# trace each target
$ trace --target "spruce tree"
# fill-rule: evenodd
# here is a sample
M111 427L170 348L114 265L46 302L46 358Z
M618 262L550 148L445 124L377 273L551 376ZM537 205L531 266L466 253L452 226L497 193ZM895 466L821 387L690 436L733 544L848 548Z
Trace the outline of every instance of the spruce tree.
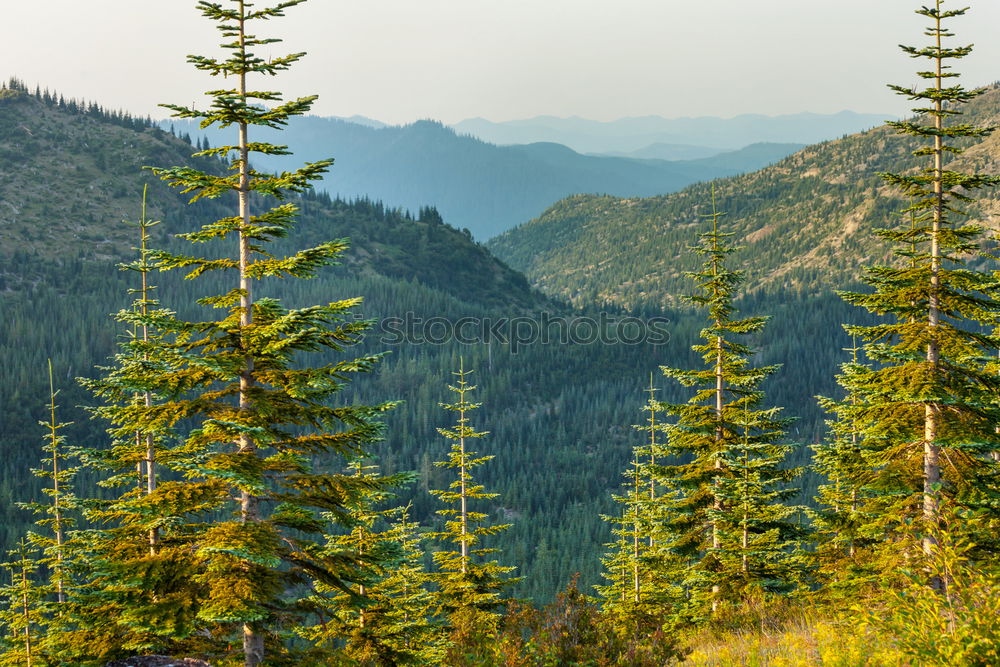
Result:
M222 294L203 297L198 304L221 314L214 319L190 321L162 312L134 314L135 322L148 325L162 337L149 352L164 367L143 376L135 389L163 399L129 405L132 426L120 421L120 428L145 433L176 432L175 456L157 461L184 478L172 485L160 483L146 501L153 507L173 507L184 530L199 593L193 601L195 637L215 641L216 649L239 642L245 665L274 664L297 660L284 635L311 612L303 591L319 584L348 588L357 570L356 559L329 554L322 548L330 517L346 521L348 503L375 483L327 471L339 455L359 456L381 433L377 415L389 406L333 405L334 396L354 373L371 370L378 357L330 361L330 356L355 343L369 323L350 320L348 312L360 302L358 298L289 310L274 299L256 298L256 283L269 278L308 278L336 259L346 246L335 240L285 256L275 255L268 245L286 236L294 225L297 209L285 196L305 191L332 163L328 159L275 175L261 173L250 165L250 154L285 154L287 147L250 140L251 126L278 128L309 109L315 96L283 102L280 93L250 87L252 75L276 75L300 59L304 53L265 58L254 53L278 41L250 33L251 27L277 17L304 0L290 0L259 8L244 0L197 3L202 14L218 25L227 57L189 56L195 68L230 81L232 86L207 92L212 102L206 109L167 105L178 118L198 118L202 124L236 129L235 142L195 154L231 159L228 174L207 173L191 167L155 168L155 173L196 200L218 198L234 203L234 214L179 236L197 246L215 246L205 255L157 251L150 254L159 270L186 270L189 280L213 274L232 277L231 287ZM272 209L264 206L268 196L279 200Z
M642 410L646 413L646 422L633 427L645 435L645 442L633 448L633 460L626 472L621 494L613 496L621 506L621 515L602 517L614 525L612 532L619 539L607 545L610 550L602 561L605 567L603 574L608 583L596 588L604 601L602 607L604 613L616 618L616 625L633 629L655 627L662 624L665 613L680 598L680 587L670 579L676 570L676 559L663 544L662 526L666 518L664 511L670 497L660 478L665 455L661 436L666 426L660 417L665 407L655 396L657 390L650 377L649 397Z
M778 418L778 409L752 409L763 396L758 392L745 394L743 420L737 424L739 434L723 454L723 469L728 472L719 478L716 493L720 502L708 512L720 532L720 547L717 552L719 567L716 577L724 582L723 587L729 591L739 591L745 598L750 592L789 593L803 580L806 564L798 548L804 530L791 519L806 508L785 503L800 491L791 484L801 475L801 469L787 467L784 462L795 446L780 442L789 421Z
M604 612L629 617L639 616L640 604L649 597L648 584L648 537L651 529L645 512L648 508L643 463L636 448L633 452L633 461L624 474L625 480L622 486L622 493L614 495L613 499L621 506L620 515L601 517L613 525L612 534L617 538L615 542L606 545L610 550L602 560L604 567L603 576L609 583L596 589L604 599Z
M887 318L883 324L848 328L865 341L865 351L873 366L842 375L841 383L855 401L849 415L861 431L873 486L880 489L883 501L892 500L880 510L890 531L915 520L920 526L924 556L932 557L943 498L957 498L963 504L986 510L996 505L997 467L989 454L1000 447L995 425L1000 421L996 398L1000 382L985 366L996 353L999 341L983 331L996 322L1000 303L995 299L999 285L994 275L976 267L983 254L984 228L964 219L974 191L1000 183L1000 178L953 169L952 159L961 153L965 140L986 136L993 129L956 121L962 106L983 91L969 91L956 82L949 62L968 56L972 46L947 47L947 21L965 14L965 9L945 10L943 0L915 12L932 22L925 34L932 39L928 47L901 47L909 56L929 61L929 68L917 75L928 82L927 88L890 86L894 91L919 104L914 119L888 123L900 133L926 142L913 153L928 160L927 166L915 172L883 174L884 179L911 200L912 225L880 232L895 247L896 265L871 267L864 278L874 293L844 293L845 300ZM935 588L944 583L932 577Z
M80 455L79 449L68 444L62 431L73 424L57 420L57 400L59 392L55 387L52 359L48 363L49 396L48 421L38 422L45 429L42 465L30 472L45 481L43 492L47 498L43 501L18 503L19 507L34 512L36 530L29 531L17 554L19 586L31 589L22 592L33 600L31 609L23 609L25 619L32 618L31 624L38 625L37 636L23 647L26 653L33 653L34 664L45 664L39 661L40 656L56 654L60 634L67 629L71 608L68 602L76 586L77 576L72 531L76 526L81 503L74 492L74 484L79 468L69 462ZM36 578L39 570L47 573L48 584L26 580ZM29 553L38 555L35 563L29 563Z
M36 526L45 530L46 534L33 531L28 534L29 542L44 555L40 563L49 569L51 588L58 604L65 603L70 582L67 551L68 531L75 526L75 514L78 504L72 485L78 469L68 463L75 451L69 447L61 431L73 424L58 421L56 399L58 392L55 387L51 358L48 362L49 396L49 421L39 423L46 430L43 451L46 455L40 468L32 469L32 474L47 481L44 493L49 498L47 502L19 503L22 508L31 510L39 517L35 522Z
M818 396L819 404L832 416L826 422L828 429L827 438L813 446L813 469L824 478L815 497L816 507L811 514L816 533L816 553L819 572L826 585L833 589L844 589L847 594L856 592L856 586L870 580L876 567L871 560L868 548L885 537L873 523L873 490L865 479L869 467L860 431L852 413L858 408L857 396L848 396L839 401ZM846 350L852 354L851 360L841 366L842 372L838 378L871 371L870 367L860 363L859 354L862 350L855 339L853 345Z
M413 482L412 473L381 477L377 467L358 457L349 467L354 478L371 482L373 488L361 494L347 506L348 521L343 522L342 532L329 536L325 549L332 555L351 554L359 560L355 586L348 590L318 585L313 600L320 623L302 629L298 633L320 646L334 649L329 655L337 655L336 647L343 645L342 657L352 664L375 665L427 664L439 662L443 655L440 623L434 617L434 596L429 589L430 576L424 569L423 535L419 533L417 524L409 518L409 506L380 509L396 496L386 484L401 486Z
M779 443L789 420L780 417L776 408L762 408L761 382L777 371L777 366L751 367L751 349L739 339L762 331L767 317L734 318L733 300L744 273L726 268L725 258L737 249L724 243L729 234L719 230L720 214L713 199L713 212L707 216L712 227L691 250L706 258L701 269L688 275L698 283L699 292L686 298L707 311L709 324L701 333L703 342L691 348L703 356L704 369L688 370L663 367L663 373L695 392L687 403L666 405L666 411L677 418L668 428L666 451L674 460L660 469L664 486L677 492L665 503L667 545L685 564L677 575L690 596L694 618L703 617L706 607L714 614L722 601L738 601L754 589L787 590L795 576L787 547L796 530L789 518L794 511L780 502L792 493L787 484L795 473L782 467L790 447Z
M0 599L3 605L0 610L0 665L12 667L37 667L50 663L39 656L39 646L45 636L47 619L43 611L46 596L51 592L51 588L39 585L36 581L39 567L38 552L22 539L17 549L8 553L12 560L0 564L9 575L10 584L0 587Z
M136 259L118 267L138 276L130 306L119 311L114 318L127 329L119 351L98 378L80 380L101 402L90 411L109 425L110 446L82 450L84 461L111 498L88 500L85 513L92 526L75 534L71 547L79 582L71 602L71 623L60 631L58 651L61 658L84 664L102 664L113 657L147 652L176 654L209 649L208 643L194 638L201 629L197 616L204 589L196 579L204 561L193 556L197 537L205 528L202 513L219 504L227 496L224 484L181 479L183 464L192 453L167 421L158 416L174 395L174 390L163 382L175 368L168 334L157 326L176 317L154 297L149 275L154 269L148 231L160 222L147 219L145 187L139 217L136 223L138 242Z
M436 466L455 471L457 477L445 490L430 490L433 495L450 507L436 512L445 519L444 530L430 536L443 543L443 548L433 552L433 560L438 570L436 578L440 609L447 616L453 639L460 645L477 637L487 636L495 632L500 616L501 592L517 581L507 575L515 568L502 566L495 560L485 560L497 549L481 546L483 538L494 536L509 528L510 524L487 524L488 514L473 509L472 502L496 499L499 494L486 491L484 486L475 482L472 471L492 460L494 456L480 456L469 448L469 441L485 437L489 432L475 431L468 413L482 405L469 401L470 395L477 387L468 383L469 372L460 364L454 385L448 385L448 389L456 394L456 402L440 406L458 416L452 428L439 428L438 432L453 443L446 460L434 462Z

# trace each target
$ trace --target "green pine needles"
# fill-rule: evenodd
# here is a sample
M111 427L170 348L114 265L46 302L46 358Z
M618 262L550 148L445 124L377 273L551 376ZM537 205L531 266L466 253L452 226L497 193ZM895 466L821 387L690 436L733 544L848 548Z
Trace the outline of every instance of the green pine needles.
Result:
M192 453L169 421L151 416L171 399L171 390L160 382L173 371L170 337L154 323L174 319L174 313L159 306L149 275L154 269L149 242L149 229L160 223L147 219L145 190L137 226L139 241L136 260L119 267L138 277L131 306L118 312L115 319L128 330L118 352L99 378L81 381L102 402L90 411L109 424L110 447L85 449L82 456L89 469L101 476L100 485L112 491L110 500L88 500L84 513L91 527L76 532L71 546L79 579L71 600L73 623L61 632L59 655L82 664L100 664L124 652L176 652L207 648L200 642L189 641L198 628L197 614L203 589L196 579L202 562L192 557L198 534L205 528L202 514L222 502L224 487L182 481L176 467Z
M445 519L444 530L431 536L445 545L443 549L434 551L433 559L438 571L436 578L441 611L447 616L453 640L459 644L470 641L471 637L489 635L496 630L502 601L499 595L517 580L507 575L515 568L502 566L495 560L485 560L497 550L482 545L482 539L502 533L511 524L487 524L488 514L473 509L472 502L495 499L499 494L486 491L484 486L475 482L472 471L495 458L491 456L480 456L469 448L470 441L485 437L489 433L476 431L468 414L482 404L470 402L469 396L477 387L468 382L469 372L460 364L459 370L453 373L457 381L447 389L456 394L456 402L440 406L457 415L456 424L449 428L439 428L438 432L453 443L447 458L434 464L455 471L456 477L447 489L430 491L448 507L437 512Z
M664 505L669 502L662 482L660 466L665 462L664 445L660 438L666 427L661 417L665 407L656 398L657 389L650 377L649 398L643 409L647 421L633 427L644 434L646 442L633 448L633 462L624 474L625 479L621 492L613 497L621 507L620 515L602 517L614 526L611 530L618 540L606 546L610 549L602 561L605 567L604 576L608 583L596 588L604 601L603 608L605 612L637 625L643 625L660 618L665 607L679 600L679 586L663 576L671 572L670 561L674 558L663 546L662 526L665 520Z
M16 551L8 552L12 560L2 565L10 572L11 585L0 590L0 599L5 600L5 609L0 612L0 635L7 634L6 641L0 639L0 665L48 665L69 608L67 603L74 587L74 569L71 534L76 525L81 504L74 492L73 485L80 468L69 463L79 454L76 448L69 445L62 431L72 424L57 420L58 409L52 362L48 361L49 396L48 421L38 422L45 430L42 465L30 472L45 481L45 501L18 503L19 508L32 511L36 516L35 525L39 530L31 531L20 542Z
M72 484L79 470L68 463L77 453L74 448L70 448L61 432L72 424L58 421L56 399L58 392L55 388L51 358L48 362L48 372L50 399L48 406L49 422L39 422L46 429L43 466L31 472L36 476L49 481L44 491L48 498L48 503L21 503L22 508L33 510L40 518L35 522L36 526L47 529L48 535L33 532L29 534L29 541L45 555L40 564L47 567L51 574L51 586L59 604L66 602L66 590L70 584L67 550L68 532L76 525L75 516L79 503L73 491Z
M962 106L983 91L968 91L956 82L949 63L970 54L972 46L949 47L947 22L965 14L966 9L946 10L941 0L916 12L930 20L931 45L921 48L902 46L904 53L929 62L928 69L917 74L929 84L925 89L890 86L894 91L918 103L913 120L889 123L900 132L925 142L914 154L928 159L927 167L915 172L882 176L910 199L911 225L880 232L895 248L898 263L869 269L865 281L875 290L871 293L844 293L845 299L887 319L882 325L847 328L862 339L870 365L850 365L839 379L851 399L839 411L860 433L867 471L847 482L877 492L868 513L881 518L881 530L892 536L887 544L890 554L911 520L919 523L925 557L932 556L943 498L955 498L968 509L985 512L996 505L997 466L989 454L1000 447L996 426L1000 419L996 397L1000 381L986 366L997 350L998 339L985 333L996 323L1000 307L996 275L982 269L984 228L963 220L975 191L1000 183L997 177L961 171L951 166L968 139L983 137L994 129L957 122ZM979 539L992 543L993 538L983 534Z
M872 490L866 482L870 468L863 449L864 441L852 414L858 408L858 396L848 396L840 401L818 396L819 403L832 417L826 421L829 433L825 440L813 446L813 467L824 479L815 498L818 508L811 512L817 542L816 559L819 572L829 590L845 589L849 593L856 593L860 584L871 581L878 568L867 559L867 547L880 541L882 534L871 529L872 517L865 513ZM859 355L862 351L855 337L853 346L846 350L852 354L851 360L842 365L842 377L870 371L870 367L859 364Z
M796 491L789 484L800 472L783 465L793 446L781 443L789 419L780 417L778 408L762 408L761 384L778 366L752 367L749 362L752 350L739 339L762 331L766 317L734 318L733 298L744 274L726 268L724 259L736 249L724 243L729 234L719 231L720 213L712 202L711 229L692 250L705 258L701 271L690 273L700 291L687 299L707 311L709 324L701 333L703 342L692 348L704 358L704 369L687 370L664 367L662 372L695 392L688 402L663 406L677 420L668 426L665 452L673 459L659 468L662 486L675 492L666 497L665 545L678 557L681 564L673 578L686 589L694 619L718 612L722 603L737 603L758 592L786 592L795 586L798 568L792 553L798 529L790 517L799 510L782 503Z
M21 539L17 549L9 552L10 559L0 565L10 584L0 587L0 626L4 631L0 638L0 665L14 667L31 667L46 664L40 646L44 640L47 618L43 611L43 604L50 591L48 587L37 585L39 562L36 551L29 546L26 539Z
M146 277L148 257L159 271L183 269L190 280L216 275L213 286L230 279L230 288L199 300L206 313L219 312L215 318L189 322L152 305L146 294L127 317L139 329L128 364L140 370L114 373L115 381L98 387L118 399L112 414L118 442L132 441L133 463L145 471L145 484L133 494L144 510L141 532L152 572L170 571L180 588L156 593L147 602L161 604L183 590L186 614L175 609L171 640L191 638L187 645L207 655L225 655L235 641L242 647L244 665L295 663L295 652L283 638L313 607L305 601L308 589L321 585L349 590L361 558L329 553L323 546L338 521L346 521L352 501L379 482L329 471L336 457L361 455L381 434L377 415L391 406L334 406L334 396L355 373L370 371L378 357L338 360L332 358L356 342L368 324L347 319L358 298L290 310L273 299L254 299L255 285L264 279L312 277L318 269L334 262L346 245L336 240L286 256L275 256L269 245L290 233L297 211L284 195L303 191L331 165L329 159L276 175L261 173L250 166L251 155L286 153L285 146L250 141L251 127L278 128L309 109L314 96L282 103L280 93L251 88L251 76L276 76L304 56L300 53L266 59L254 52L279 40L255 36L249 30L303 1L293 0L262 8L241 0L222 3L200 2L198 8L223 34L226 58L188 57L196 67L233 85L207 92L213 102L205 110L169 105L175 116L235 130L234 143L198 153L230 160L228 173L207 173L187 167L154 169L155 173L196 200L215 197L233 203L233 214L180 236L207 253L143 252L141 274ZM176 558L168 568L163 554L185 554L182 571ZM170 439L169 452L155 453L157 438ZM171 479L157 484L157 469Z
M443 636L441 625L436 617L436 599L430 588L430 576L424 569L424 536L409 515L410 506L381 509L395 497L388 485L400 486L412 483L414 476L411 472L383 478L376 466L358 458L348 466L354 478L368 482L372 486L348 505L348 520L342 522L342 532L329 537L325 550L332 556L350 554L358 560L359 569L354 586L349 591L319 584L314 598L319 622L298 632L330 655L339 655L358 665L418 665L439 663L443 653ZM342 655L336 652L342 646Z

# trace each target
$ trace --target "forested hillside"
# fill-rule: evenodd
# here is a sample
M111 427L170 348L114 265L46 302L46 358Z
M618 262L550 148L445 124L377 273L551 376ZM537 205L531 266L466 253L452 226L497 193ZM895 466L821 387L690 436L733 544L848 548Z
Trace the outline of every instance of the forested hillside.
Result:
M223 164L204 158L191 158L194 146L149 123L102 110L96 103L66 102L44 91L40 97L21 89L5 89L0 97L0 147L5 161L0 175L0 196L5 210L0 211L0 255L11 258L12 279L32 271L43 271L66 260L112 262L128 259L135 244L134 229L122 221L134 219L143 185L150 186L148 215L171 223L153 228L158 243L166 243L173 234L182 233L218 209L217 202L204 201L192 210L185 205L186 199L171 190L144 168L162 164L185 163L222 172ZM357 273L416 280L468 300L530 306L545 301L530 292L523 277L492 258L485 249L463 233L443 224L440 214L431 206L415 211L416 217L363 198L349 203L322 195L310 195L301 205L309 221L302 235L312 241L350 236L354 251L347 261ZM46 174L44 184L36 175Z
M949 46L951 21L967 13L936 0L918 10L931 46L905 46L923 86L889 86L917 107L913 118L802 150L770 167L649 199L577 194L485 246L430 204L408 210L372 197L335 198L313 187L345 167L322 153L289 157L290 121L308 116L318 96L286 97L271 80L306 56L261 32L305 0L198 2L197 10L222 33L219 55L188 55L188 65L215 78L205 105L166 104L182 131L11 81L0 87L0 615L0 666L161 667L168 662L226 667L550 666L801 665L976 667L1000 664L1000 275L995 219L1000 204L1000 85L968 91L953 68L973 47ZM497 203L512 184L551 186L546 173L593 177L598 164L558 144L510 147ZM485 145L426 121L410 128L367 128L442 158L452 185L467 187ZM435 171L389 147L375 158L407 171ZM189 135L184 121L219 128L210 141ZM619 160L634 178L653 163ZM742 156L752 163L775 148L758 145ZM468 151L443 158L456 139Z
M694 268L692 256L685 251L710 205L712 186L728 224L743 248L734 256L748 271L747 291L787 289L821 293L858 280L861 267L885 259L887 250L872 231L894 224L907 202L882 181L878 173L896 169L904 172L916 168L915 141L897 137L885 127L809 147L763 170L692 187L675 194L643 199L580 195L558 202L542 215L488 242L491 250L525 275L544 292L579 303L608 302L627 306L676 304L687 283L684 273ZM991 171L1000 163L1000 137L995 135L979 140L956 160L956 166ZM967 120L989 126L1000 120L1000 88L994 88L968 105ZM997 199L984 199L972 209L976 218L989 225L1000 207Z
M143 183L150 185L148 215L164 222L152 228L155 243L174 248L172 237L220 211L220 201L203 201L192 207L140 168L160 161L219 168L210 161L188 161L193 146L142 121L122 121L93 104L63 103L8 88L0 108L0 142L6 158L0 170L3 197L10 214L0 217L0 235L4 235L3 290L0 302L0 404L2 411L0 480L0 539L8 549L28 524L28 515L16 509L15 502L39 497L39 480L21 473L40 459L43 432L37 424L45 415L46 358L53 359L71 441L92 446L104 442L103 426L78 408L94 401L76 383L75 376L93 376L125 334L108 316L129 303L134 275L117 267L133 258L137 220ZM445 384L460 354L477 371L484 416L500 459L486 473L488 481L502 492L501 505L519 518L504 542L525 578L520 593L541 599L549 597L579 570L595 582L599 565L592 555L607 534L598 517L629 446L629 427L641 398L632 367L653 369L667 350L649 346L558 345L528 345L514 353L503 339L490 344L401 344L390 330L374 330L363 347L371 353L389 352L376 374L357 383L358 400L403 400L403 405L385 418L389 429L378 453L387 471L419 470L419 482L403 495L414 503L414 519L433 520L432 498L425 492L441 479L432 464L447 448L434 429L448 420L436 404L446 398ZM499 320L548 312L555 318L574 312L531 291L522 275L508 269L464 233L445 224L435 209L423 209L416 218L377 202L333 200L322 194L298 200L304 218L298 239L313 243L347 237L352 245L341 266L310 282L274 285L272 294L296 304L364 295L358 315L377 320L392 317ZM206 311L192 308L192 288L171 274L153 274L161 300L195 316ZM97 164L105 164L93 200L76 198L76 187L98 177ZM44 186L24 175L43 172L54 175ZM576 456L582 450L595 464L579 467ZM62 142L68 135L85 139Z
M124 334L107 316L128 303L132 277L115 266L131 259L136 228L122 221L137 219L142 184L150 183L149 217L165 221L152 229L156 242L172 247L172 238L220 209L214 200L191 207L140 169L157 158L184 162L194 149L183 140L140 122L130 129L93 105L66 108L17 89L6 92L0 112L1 142L11 168L0 167L1 184L50 167L57 175L46 189L19 179L19 189L6 190L4 200L22 213L1 219L0 233L22 241L5 245L4 299L0 300L0 365L7 380L0 391L4 415L0 447L13 454L2 462L3 536L9 546L28 520L12 503L37 494L37 480L16 473L40 457L46 358L53 358L74 438L87 444L103 440L102 427L76 408L92 401L72 378L93 375ZM701 325L688 312L652 310L643 315L667 317L668 343L661 345L560 345L557 335L547 344L524 345L513 354L509 342L389 345L391 332L374 332L364 346L369 352L389 351L377 374L356 384L358 400L403 400L405 404L387 417L388 432L378 453L387 471L419 470L419 483L403 497L414 502L414 518L429 521L434 509L427 493L441 474L431 464L447 447L433 430L447 419L436 403L445 399L444 383L460 355L477 371L483 419L492 433L488 445L499 447L497 463L485 471L486 481L501 492L500 505L519 518L504 541L525 580L517 591L542 601L581 571L581 585L596 583L600 564L594 555L609 534L597 515L609 508L609 492L634 440L630 426L639 419L644 374L693 357L689 349ZM366 300L359 313L367 318L478 318L494 322L519 316L597 316L595 308L576 311L531 291L522 275L505 267L465 234L443 223L435 209L423 209L415 219L382 204L365 200L346 202L314 194L299 201L304 216L299 238L308 243L347 237L351 245L342 266L291 291L279 283L274 294L295 303L362 295ZM744 304L750 311L773 313L779 334L763 343L763 360L786 362L787 368L774 382L775 399L803 418L792 431L803 444L816 440L823 416L808 396L819 387L832 390L831 374L846 340L837 324L853 315L845 305L833 302L802 319L804 298L789 291L777 310L753 298ZM46 225L41 212L72 207L74 173L102 162L107 166L95 213L79 202L85 224ZM190 288L169 274L153 275L163 299L190 313ZM817 362L803 341L812 330L827 352ZM145 147L145 152L109 151L108 144ZM87 140L60 145L58 130ZM809 453L801 447L795 459L805 461Z

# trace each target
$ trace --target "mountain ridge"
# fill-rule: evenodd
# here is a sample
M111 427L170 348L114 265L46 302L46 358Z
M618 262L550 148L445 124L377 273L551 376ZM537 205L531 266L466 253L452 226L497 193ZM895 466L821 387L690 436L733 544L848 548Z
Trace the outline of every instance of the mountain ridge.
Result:
M317 187L342 198L369 197L414 210L432 204L454 226L468 229L481 241L535 216L562 197L581 192L612 193L621 196L645 196L674 191L692 183L735 173L740 170L727 167L723 156L705 164L698 161L670 161L584 155L569 148L555 149L552 142L507 146L498 146L460 133L437 121L423 120L406 125L375 128L329 118L307 116L293 120L281 133L262 131L263 137L286 144L305 161L337 156L335 166ZM217 131L202 132L195 123L172 121L176 130L217 145L231 141L231 136ZM287 169L296 165L293 159L275 156L258 158L258 164L267 169Z
M527 275L544 292L576 302L608 302L631 307L642 304L664 306L678 303L679 296L690 290L684 272L695 269L694 260L684 249L696 238L715 191L718 208L727 214L723 222L743 249L733 258L747 269L747 290L791 289L819 292L858 282L865 266L888 259L889 249L873 234L876 228L892 223L907 204L879 178L878 172L914 170L923 164L911 154L918 145L885 126L808 147L756 172L695 185L678 192L649 199L583 195L562 200L540 216L488 242L494 253ZM980 142L971 143L955 163L990 173L1000 172L1000 135L995 134ZM977 125L995 125L1000 119L1000 88L993 86L966 107L966 116ZM976 220L995 227L1000 213L996 190L971 210Z
M154 244L168 245L173 234L193 230L204 218L219 214L219 202L204 200L189 208L187 199L153 176L145 167L187 164L209 171L222 172L224 165L209 159L191 157L197 149L189 143L144 121L116 122L116 116L91 105L75 111L53 100L46 102L21 89L2 89L0 99L0 257L16 265L30 258L37 262L81 261L114 263L132 260L135 228L121 221L136 219L144 186L149 188L147 216L165 222L152 228ZM510 295L509 305L537 305L545 300L528 288L524 278L501 263L465 233L446 224L436 209L427 206L415 215L363 198L350 202L319 193L290 199L300 206L301 236L307 243L349 237L352 249L342 261L353 269L404 280L415 280L433 288L474 300L491 298L498 293ZM446 270L430 260L431 250L447 247L454 264ZM14 272L0 268L6 289L16 288ZM72 190L80 196L52 196L59 190Z
M363 295L356 314L375 323L358 352L383 356L378 372L350 384L343 399L357 403L403 400L386 418L385 439L377 445L377 460L387 473L418 470L419 482L399 498L430 531L441 526L429 488L442 488L441 470L433 465L448 449L435 428L446 426L451 417L437 406L448 399L447 382L459 362L476 369L482 422L492 435L483 442L484 454L498 456L482 481L501 492L502 511L518 516L502 547L526 579L513 594L547 601L578 571L583 589L598 581L600 546L612 539L600 515L614 511L611 495L632 448L650 371L662 364L695 363L690 346L704 322L679 310L641 314L669 322L669 338L660 345L587 343L525 345L515 351L502 342L434 342L438 328L420 330L420 325L524 323L539 313L572 321L623 315L619 309L571 309L529 291L525 278L491 257L469 235L444 224L437 210L425 207L414 215L366 199L343 203L318 193L294 199L303 213L286 250L350 235L351 245L340 267L325 268L315 280L261 282L256 294L278 298L291 307ZM44 369L51 358L60 382L61 417L76 424L65 432L70 442L100 448L106 441L104 426L77 407L94 402L71 378L96 373L126 334L107 314L128 306L135 278L116 264L134 259L134 230L119 221L137 217L142 183L150 182L150 215L165 222L153 228L155 248L170 242L170 234L232 214L232 200L202 201L192 205L141 170L142 164L187 164L193 146L157 128L120 129L120 122L97 109L62 110L22 92L6 94L0 109L0 198L21 210L16 218L0 216L6 255L0 263L0 429L0 544L11 548L30 520L14 502L42 498L38 480L23 473L38 462L47 385ZM842 348L841 309L812 309L791 293L780 304L746 301L740 307L774 316L776 335L762 343L760 363L779 363L800 356L804 330L826 350ZM807 396L831 390L832 362L811 357L808 367L797 365L773 384L773 399L800 416L804 440L817 436L823 419ZM153 276L162 305L199 319L198 287L172 272ZM388 321L411 321L424 338L389 342ZM663 383L663 400L679 399L678 388Z
M760 114L742 114L727 118L712 116L669 118L658 116L629 117L610 121L598 121L577 117L540 116L516 121L495 122L480 118L463 120L452 125L457 130L500 145L553 141L566 145L582 153L600 154L621 153L628 154L643 150L657 143L692 145L707 149L736 150L751 144L765 142L813 144L883 123L890 115L861 113L845 110L831 114L820 114L809 112L771 116Z

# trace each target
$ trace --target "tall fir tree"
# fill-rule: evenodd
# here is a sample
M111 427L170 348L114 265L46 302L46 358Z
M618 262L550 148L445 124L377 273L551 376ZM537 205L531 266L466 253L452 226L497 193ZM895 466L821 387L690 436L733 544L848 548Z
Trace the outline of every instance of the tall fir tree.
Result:
M701 270L689 274L700 289L687 300L708 312L709 326L701 331L703 342L691 348L703 356L705 367L696 371L663 367L663 373L695 391L689 402L664 406L677 420L669 426L666 451L674 460L660 469L664 486L677 492L667 503L666 544L685 564L676 575L689 593L693 618L704 618L708 610L714 615L722 602L737 602L757 588L779 592L791 586L794 576L788 542L798 531L789 518L794 511L780 502L793 492L787 485L795 473L782 466L790 447L779 443L790 420L780 417L776 408L759 408L764 396L759 385L779 367L751 367L751 349L738 338L760 332L766 324L767 317L734 318L733 300L744 273L726 268L724 259L737 249L724 243L729 234L719 230L720 214L712 197L711 230L701 235L701 243L691 249L705 258Z
M489 515L473 508L473 502L495 499L499 494L486 491L484 486L474 481L473 470L489 462L494 456L480 456L469 448L470 441L485 437L489 433L475 430L468 414L482 404L470 402L470 394L477 388L467 381L472 371L466 371L462 362L458 371L453 373L457 380L447 388L456 395L455 403L440 404L446 410L456 414L456 424L450 428L439 428L438 432L453 443L446 460L434 462L439 467L455 471L456 477L446 490L430 490L433 495L449 507L436 512L445 519L444 530L430 536L443 544L443 548L433 551L433 560L438 570L436 578L440 609L447 617L453 640L460 646L496 632L503 590L517 581L508 574L515 568L501 565L495 560L486 560L496 549L482 546L483 539L494 536L509 528L510 524L487 524Z
M327 471L339 455L359 456L380 434L379 414L389 406L333 405L334 396L354 373L372 370L377 357L330 361L330 356L355 343L369 323L350 320L348 313L360 298L289 310L273 299L255 298L255 284L266 278L309 278L345 250L344 242L332 241L285 256L274 256L268 244L289 234L298 209L284 197L304 191L331 166L330 159L308 164L297 170L270 176L252 168L251 154L285 154L287 147L250 140L251 126L278 128L309 109L315 96L283 102L280 93L250 87L252 75L277 75L303 57L302 53L264 58L255 53L279 41L250 33L251 27L279 17L304 0L289 0L262 8L244 0L197 3L201 13L219 27L226 57L189 56L189 61L198 69L232 82L231 87L208 91L212 103L205 109L168 105L176 117L199 119L204 127L236 128L236 142L196 153L231 160L228 174L207 173L191 167L155 168L155 173L196 200L221 197L234 202L234 214L180 236L195 245L230 244L236 249L231 257L221 250L207 256L156 251L150 254L159 270L185 269L189 280L216 273L233 276L232 288L222 294L201 298L198 304L222 312L216 320L188 321L167 313L137 314L134 321L155 329L162 337L149 353L165 365L158 373L144 376L137 392L163 397L163 401L138 401L130 407L135 432L177 431L179 457L157 462L185 478L174 485L161 484L147 497L151 507L184 498L181 514L188 522L199 594L193 608L198 637L212 636L221 651L235 639L242 647L244 666L292 664L298 659L284 635L311 612L303 591L320 583L347 588L358 569L357 560L323 551L324 535L332 531L326 517L346 520L348 503L377 483ZM272 209L263 206L268 196L280 200Z
M875 290L871 293L845 292L844 299L888 319L877 326L848 328L863 339L872 367L856 367L841 376L841 383L854 399L848 416L860 429L869 466L870 484L880 490L880 514L887 531L903 529L908 521L919 522L924 557L932 557L943 498L957 498L961 504L991 512L997 500L997 467L989 454L1000 447L995 425L1000 421L996 397L1000 382L985 366L997 352L998 340L985 332L998 318L997 278L976 265L983 257L984 228L964 220L975 191L1000 183L997 177L952 169L952 159L961 154L964 140L987 136L993 129L954 121L962 112L960 107L983 91L969 91L956 82L949 62L969 55L972 46L947 47L946 40L953 36L944 24L965 14L967 9L945 10L943 0L915 12L932 22L925 33L932 43L922 48L902 46L907 55L928 61L930 68L917 74L930 84L925 88L890 86L894 91L919 104L912 120L889 123L900 133L926 142L914 154L928 159L929 165L915 172L882 174L884 179L911 199L911 225L879 232L894 245L898 263L869 269L865 281ZM979 534L982 543L993 541L991 536ZM943 582L932 577L932 585L939 588Z
M80 664L102 664L112 658L136 652L183 653L206 649L206 643L196 639L197 613L203 593L197 578L202 561L192 556L197 535L203 530L204 519L200 514L219 504L227 493L223 484L182 481L177 465L193 453L179 438L169 422L152 415L169 401L174 391L162 382L174 368L167 335L155 323L174 319L174 313L160 306L149 278L154 266L149 241L151 228L160 223L147 218L145 187L138 220L134 224L138 232L137 257L119 268L137 275L137 284L129 290L133 302L114 317L127 331L116 355L98 378L80 380L101 403L91 408L93 415L109 424L110 446L83 450L83 460L111 498L88 500L85 514L92 527L77 532L71 545L75 568L81 576L71 606L72 623L60 631L58 654Z
M19 569L20 587L28 586L33 607L25 612L32 625L37 626L33 643L23 646L26 653L34 652L33 664L46 664L45 656L52 656L58 651L59 637L66 628L71 608L68 603L77 579L72 535L82 506L73 487L80 468L73 463L80 455L79 448L70 446L62 432L73 424L57 419L57 398L52 361L48 359L49 402L47 406L49 420L38 423L45 429L42 466L31 470L32 474L44 480L45 501L18 503L19 507L35 513L35 530L29 530L26 540L30 549L21 543L16 564ZM47 584L33 581L27 585L23 579L35 577L37 569L46 572ZM38 554L37 563L28 565L29 553Z

